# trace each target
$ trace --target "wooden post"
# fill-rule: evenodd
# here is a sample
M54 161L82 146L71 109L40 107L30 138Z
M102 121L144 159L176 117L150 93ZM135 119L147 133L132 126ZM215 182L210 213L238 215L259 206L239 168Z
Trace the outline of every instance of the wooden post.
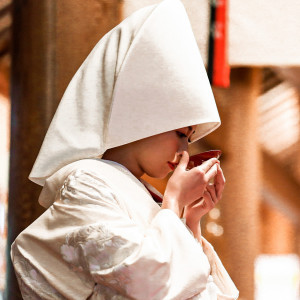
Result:
M120 1L78 0L66 0L62 1L48 0L31 1L13 0L13 34L11 97L11 141L10 164L8 221L7 278L6 298L11 300L22 299L18 287L9 256L10 246L18 234L38 217L44 211L37 201L41 188L29 181L28 176L35 160L50 122L61 97L69 81L88 53L102 36L120 21Z
M262 228L261 253L266 254L284 254L297 253L296 240L296 226L284 215L279 211L267 204L263 202L261 209L261 226Z
M221 218L218 222L224 227L223 236L215 237L206 232L208 239L212 241L224 264L240 292L240 299L254 300L254 261L260 250L259 214L260 204L260 183L261 179L260 150L258 142L257 125L257 109L256 105L260 87L260 69L238 68L231 71L231 85L229 89L213 89L216 99L222 122L221 126L216 132L209 135L205 140L212 145L222 145L223 155L221 159L223 170L227 181L222 200L218 206L221 210Z
M54 73L54 66L50 63L53 59L54 53L51 44L55 41L53 32L55 3L50 0L46 1L29 1L15 0L13 4L12 62L11 79L11 139L8 216L7 268L6 299L22 299L9 257L10 245L19 233L44 211L37 201L41 189L27 179L47 128L52 111L49 112L49 105L53 100L54 83L53 79Z

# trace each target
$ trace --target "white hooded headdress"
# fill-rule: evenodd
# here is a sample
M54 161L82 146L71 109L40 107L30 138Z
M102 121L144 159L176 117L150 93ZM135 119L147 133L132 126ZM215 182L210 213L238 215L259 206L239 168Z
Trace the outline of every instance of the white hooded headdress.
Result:
M34 182L43 185L48 177L69 163L85 158L99 157L108 149L122 145L160 133L192 125L198 125L192 139L194 141L208 134L221 124L214 98L191 26L184 7L180 0L165 0L160 3L138 10L109 32L101 39L76 73L65 92L49 128L39 154L29 177Z

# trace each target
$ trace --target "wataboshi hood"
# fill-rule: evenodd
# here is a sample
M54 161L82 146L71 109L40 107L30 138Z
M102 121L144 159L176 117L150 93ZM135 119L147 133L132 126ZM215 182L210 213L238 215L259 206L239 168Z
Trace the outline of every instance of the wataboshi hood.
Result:
M197 44L185 9L180 0L165 0L160 3L138 10L105 35L97 44L76 73L66 90L49 128L29 178L37 184L44 185L46 179L64 166L81 159L99 157L108 149L171 130L192 125L198 125L191 141L196 141L216 129L220 124L220 119L212 92Z

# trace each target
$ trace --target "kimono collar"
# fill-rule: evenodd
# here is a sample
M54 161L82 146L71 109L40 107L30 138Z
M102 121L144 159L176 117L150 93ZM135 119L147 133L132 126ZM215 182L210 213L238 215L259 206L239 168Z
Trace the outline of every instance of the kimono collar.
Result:
M161 204L163 200L163 195L149 183L146 181L142 179L136 180L143 184L144 188L145 187L152 197L154 201L161 205ZM101 160L115 167L119 170L127 175L135 177L125 166L121 164L114 161L112 161L103 159Z

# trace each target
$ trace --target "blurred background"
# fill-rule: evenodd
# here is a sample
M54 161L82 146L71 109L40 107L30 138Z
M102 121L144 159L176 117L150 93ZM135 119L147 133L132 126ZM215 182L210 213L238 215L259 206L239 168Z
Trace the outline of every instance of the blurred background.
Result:
M216 0L211 3L207 0L183 0L205 64L209 69L211 48L211 36L217 38L218 26L212 23L212 7L226 4L225 31L223 53L230 67L225 84L214 84L213 89L222 122L221 127L204 139L191 146L191 154L212 149L222 149L221 163L227 182L222 201L206 216L201 224L204 236L213 244L227 270L240 291L240 300L299 300L300 206L300 2L296 0L259 1ZM27 179L49 124L65 88L77 69L100 38L123 19L139 8L159 2L150 0L0 0L0 299L21 299L9 258L10 245L18 234L43 212L37 201L41 189ZM147 179L163 193L167 180Z

